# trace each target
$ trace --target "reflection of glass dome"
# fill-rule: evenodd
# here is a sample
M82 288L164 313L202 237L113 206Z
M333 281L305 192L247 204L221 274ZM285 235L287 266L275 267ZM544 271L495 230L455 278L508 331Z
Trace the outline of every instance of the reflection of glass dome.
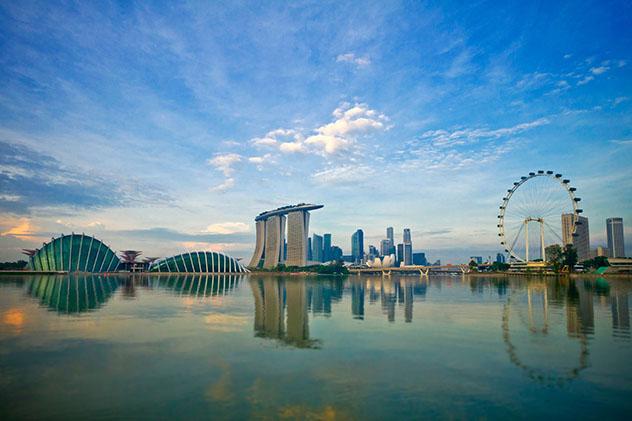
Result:
M242 279L242 275L218 275L201 274L197 275L182 275L160 276L149 276L149 286L164 288L173 292L180 296L185 295L193 296L201 298L223 295L230 293L235 290Z
M93 237L82 234L73 234L54 238L50 242L46 243L30 257L30 266L33 271L57 271L80 272L108 272L116 270L119 264L119 260L115 253L101 241Z
M189 252L162 259L153 263L149 269L150 272L181 273L243 273L248 272L236 259L222 253L209 251L198 251L194 252Z
M41 305L60 313L79 313L97 309L104 305L114 293L120 284L115 278L105 276L83 275L70 275L66 276L50 275L36 275L27 288L28 294L40 300Z

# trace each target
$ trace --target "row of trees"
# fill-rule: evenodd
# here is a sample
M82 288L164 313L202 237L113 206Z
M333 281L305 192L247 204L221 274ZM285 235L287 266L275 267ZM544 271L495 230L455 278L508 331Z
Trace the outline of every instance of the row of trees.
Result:
M546 247L546 260L552 267L555 272L559 272L566 267L569 271L573 271L573 269L578 262L578 257L576 249L570 244L562 247L556 244ZM598 257L581 262L585 268L592 268L596 269L600 267L609 266L608 259L604 256L596 256ZM494 262L491 266L491 271L505 271L509 269L510 265L505 263ZM470 268L474 270L478 269L478 264L473 259L469 264Z
M28 262L23 260L19 260L16 262L0 262L0 270L21 270L25 269L28 263Z
M340 275L349 273L348 269L341 262L337 262L332 264L326 265L314 265L302 267L296 266L288 266L281 264L275 267L276 268L266 269L260 268L255 270L258 272L307 272L320 274L333 275Z

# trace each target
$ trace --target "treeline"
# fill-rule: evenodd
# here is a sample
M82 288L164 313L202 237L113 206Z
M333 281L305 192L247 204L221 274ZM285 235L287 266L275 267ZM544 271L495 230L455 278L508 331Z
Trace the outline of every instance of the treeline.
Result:
M256 272L303 272L331 275L341 275L349 273L348 269L342 264L321 265L299 266L288 266L281 264L273 268L268 269L260 268L255 269Z
M28 262L23 260L19 260L16 262L0 262L0 270L21 270L25 269L28 263Z

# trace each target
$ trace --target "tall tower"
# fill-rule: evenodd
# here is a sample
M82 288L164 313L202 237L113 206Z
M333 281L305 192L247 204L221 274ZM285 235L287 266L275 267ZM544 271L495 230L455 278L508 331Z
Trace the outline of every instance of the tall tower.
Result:
M288 229L286 265L291 266L303 266L307 265L308 251L309 212L300 210L288 213Z
M319 262L323 262L323 237L319 235L315 234L313 234L312 239L312 256L314 261Z
M623 219L619 217L614 217L610 218L607 218L606 223L607 237L609 256L615 258L625 257L624 232Z
M283 255L285 232L286 217L283 215L275 215L270 217L266 221L266 226L265 230L266 234L265 243L265 247L264 268L274 268L281 262Z
M325 233L323 236L323 260L324 262L328 262L332 260L331 249L332 251L332 235L329 233Z
M591 258L590 248L589 227L589 223L588 218L581 216L578 217L575 234L573 236L574 214L570 213L562 214L562 239L565 245L570 244L574 246L577 251L578 261L583 261Z
M412 249L411 232L409 228L405 228L403 231L403 265L412 265Z
M258 268L262 265L267 268L273 268L282 263L293 266L306 266L308 258L308 236L310 215L309 211L322 208L324 205L302 204L282 207L261 213L255 218L256 224L256 241L255 250L249 266ZM285 236L286 224L287 222L287 242Z
M390 240L392 246L394 243L394 231L393 227L387 227L386 232L387 239Z
M364 246L363 231L359 228L352 236L351 240L352 244L352 256L355 263L359 263L362 262L364 255Z

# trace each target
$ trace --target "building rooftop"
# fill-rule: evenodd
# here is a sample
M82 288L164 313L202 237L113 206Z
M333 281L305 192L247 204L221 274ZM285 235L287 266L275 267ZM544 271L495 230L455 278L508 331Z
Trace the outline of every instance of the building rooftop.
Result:
M283 215L291 212L298 211L307 211L319 209L325 206L324 205L308 204L304 203L300 203L296 205L289 205L285 206L272 210L263 212L258 215L255 219L255 221L264 220L272 216L279 215Z

